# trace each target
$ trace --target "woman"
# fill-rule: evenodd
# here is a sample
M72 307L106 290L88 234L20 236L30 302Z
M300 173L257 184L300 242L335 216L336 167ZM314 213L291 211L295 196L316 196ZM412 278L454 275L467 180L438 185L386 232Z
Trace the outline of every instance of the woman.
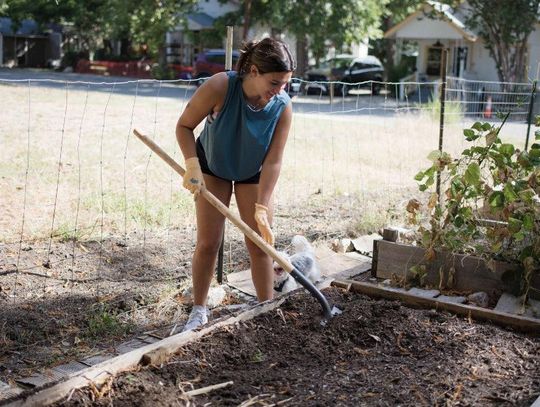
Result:
M204 187L228 206L233 190L242 220L259 233L269 244L274 245L274 237L271 228L273 210L272 205L272 194L279 176L284 149L292 119L292 109L289 97L283 88L291 79L295 64L286 43L267 37L259 42L252 41L244 45L235 71L218 73L210 78L196 91L179 119L176 130L177 139L186 162L186 171L182 184L196 196ZM192 263L194 305L184 331L199 327L208 322L206 301L215 266L224 226L225 217L204 199L196 199L197 241ZM270 300L273 296L273 271L271 258L246 238L246 243L250 258L252 277L259 301ZM193 132L196 126L206 119L201 136L196 141Z

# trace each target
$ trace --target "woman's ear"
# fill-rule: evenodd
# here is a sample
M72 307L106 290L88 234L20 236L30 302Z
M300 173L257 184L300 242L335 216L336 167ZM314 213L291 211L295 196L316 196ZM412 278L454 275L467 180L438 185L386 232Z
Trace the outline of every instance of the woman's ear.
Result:
M253 76L257 76L259 73L258 69L253 63L250 68L250 74Z

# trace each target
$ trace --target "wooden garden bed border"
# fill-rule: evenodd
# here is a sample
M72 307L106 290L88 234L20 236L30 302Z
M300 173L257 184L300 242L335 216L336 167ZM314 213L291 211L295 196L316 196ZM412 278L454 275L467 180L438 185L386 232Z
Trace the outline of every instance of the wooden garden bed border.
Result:
M493 260L492 269L488 268L485 259L476 256L450 253L436 250L435 258L431 261L424 260L425 248L386 240L376 240L374 246L372 268L372 276L377 278L388 279L396 278L405 280L410 273L410 267L421 265L426 266L425 283L433 287L449 288L464 292L485 291L491 296L496 295L508 290L511 292L517 288L510 288L503 280L506 273L511 277L520 266L513 264ZM535 290L530 290L529 295L534 299L540 299L540 276L532 276L531 286ZM451 277L449 269L454 269Z
M389 300L398 300L408 306L415 308L420 308L442 310L448 311L455 314L481 321L488 321L504 327L511 327L520 331L533 334L535 336L540 336L540 319L538 319L515 315L469 305L454 303L438 300L435 298L427 298L394 289L381 287L376 284L349 280L336 280L332 282L332 286L343 288L350 291L367 295L371 297L388 299Z
M111 377L119 373L133 368L140 364L144 357L158 352L160 357L167 359L181 347L202 337L220 328L251 319L279 307L290 295L286 295L273 301L259 304L237 315L220 320L209 326L198 331L192 331L171 336L159 341L120 355L73 374L67 378L57 383L44 388L31 389L30 393L24 392L18 396L0 401L0 406L42 406L51 404L69 396L73 390L93 384L98 386Z

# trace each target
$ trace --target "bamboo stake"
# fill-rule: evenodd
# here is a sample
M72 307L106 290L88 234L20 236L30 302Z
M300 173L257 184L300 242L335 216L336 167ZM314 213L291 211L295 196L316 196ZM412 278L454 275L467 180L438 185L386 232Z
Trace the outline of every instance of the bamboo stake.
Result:
M233 381L229 381L223 383L212 385L189 391L185 392L184 394L190 397L207 393L212 391L215 390L229 386L233 384Z

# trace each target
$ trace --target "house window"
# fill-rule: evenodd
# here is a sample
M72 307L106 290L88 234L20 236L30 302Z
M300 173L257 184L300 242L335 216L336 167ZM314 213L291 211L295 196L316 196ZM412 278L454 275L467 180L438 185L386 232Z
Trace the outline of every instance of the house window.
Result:
M426 73L428 75L440 75L441 65L441 58L442 54L443 46L438 40L437 42L428 48L427 56Z
M453 54L453 66L452 70L453 74L457 77L462 77L463 73L467 68L467 61L468 47L455 47Z

